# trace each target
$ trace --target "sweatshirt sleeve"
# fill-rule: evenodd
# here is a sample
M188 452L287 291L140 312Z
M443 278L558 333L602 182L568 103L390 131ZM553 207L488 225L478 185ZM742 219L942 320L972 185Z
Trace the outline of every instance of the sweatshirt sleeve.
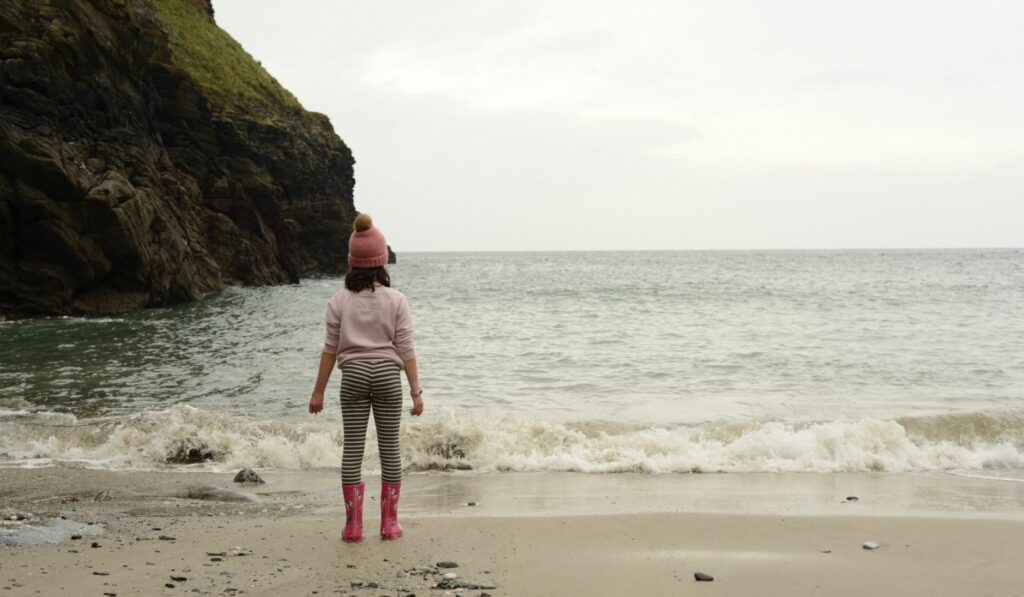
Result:
M326 331L323 352L331 354L337 354L340 330L340 317L335 311L330 301L329 301L326 308L325 317Z
M395 335L395 345L401 359L405 361L416 359L413 342L412 316L410 310L407 300L403 294L399 301L396 314Z

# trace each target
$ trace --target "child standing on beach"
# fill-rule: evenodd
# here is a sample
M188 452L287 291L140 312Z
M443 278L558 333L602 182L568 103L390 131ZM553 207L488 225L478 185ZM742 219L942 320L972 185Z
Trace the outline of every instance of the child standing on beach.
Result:
M383 235L367 214L359 214L354 223L354 230L349 239L348 270L345 279L345 288L337 291L328 302L326 310L326 336L315 386L309 402L309 413L321 413L326 385L335 366L342 370L341 401L344 435L342 482L346 513L343 541L356 542L362 539L362 510L364 491L361 474L369 415L372 411L377 434L382 476L380 533L383 540L396 539L403 534L398 522L397 509L401 485L401 463L399 432L403 400L400 370L405 370L413 401L412 415L419 416L424 408L412 338L412 320L405 294L390 288L390 277L385 267L388 259L387 245Z

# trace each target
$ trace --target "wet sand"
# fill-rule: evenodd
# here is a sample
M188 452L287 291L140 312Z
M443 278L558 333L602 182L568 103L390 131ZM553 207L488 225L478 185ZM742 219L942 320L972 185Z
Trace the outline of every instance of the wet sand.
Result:
M343 517L335 471L265 474L266 485L238 486L229 473L126 473L58 467L32 470L0 469L0 509L32 512L38 526L61 516L85 531L81 540L65 537L53 545L0 546L0 595L173 595L178 594L243 595L700 595L1013 595L1024 585L1024 483L940 475L880 474L818 475L582 475L576 474L408 475L403 491L401 515L406 537L386 543L376 537L377 501L366 500L366 539L360 544L343 544L339 538ZM449 570L465 582L496 588L447 590L433 588ZM449 560L460 567L419 573L416 568ZM693 580L697 570L715 576L713 583ZM380 480L367 477L367 494L373 497ZM869 539L881 545L875 552L861 548Z

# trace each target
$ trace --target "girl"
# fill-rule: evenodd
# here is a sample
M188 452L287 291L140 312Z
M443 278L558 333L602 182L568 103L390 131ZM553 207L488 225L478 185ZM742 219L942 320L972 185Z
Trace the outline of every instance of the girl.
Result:
M406 297L400 292L390 288L390 277L385 267L388 257L386 240L367 214L359 214L349 241L348 263L350 267L345 278L345 288L337 291L328 302L326 310L326 336L315 386L309 404L309 413L317 414L323 409L323 394L335 364L342 370L341 400L344 434L342 481L346 513L343 541L356 542L362 539L362 509L364 492L361 471L369 415L372 409L377 435L382 475L380 534L386 540L399 538L403 532L396 515L401 483L401 461L399 445L399 429L402 405L401 369L405 370L413 401L412 415L419 416L424 408L412 339L412 320Z

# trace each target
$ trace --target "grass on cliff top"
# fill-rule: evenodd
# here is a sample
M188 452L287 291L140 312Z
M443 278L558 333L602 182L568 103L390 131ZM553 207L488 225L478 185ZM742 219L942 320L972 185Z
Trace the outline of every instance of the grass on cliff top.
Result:
M164 24L168 34L173 65L191 77L206 94L214 107L224 111L263 109L272 114L287 110L302 110L302 106L294 96L282 86L230 36L187 0L152 0L157 8L157 16Z

